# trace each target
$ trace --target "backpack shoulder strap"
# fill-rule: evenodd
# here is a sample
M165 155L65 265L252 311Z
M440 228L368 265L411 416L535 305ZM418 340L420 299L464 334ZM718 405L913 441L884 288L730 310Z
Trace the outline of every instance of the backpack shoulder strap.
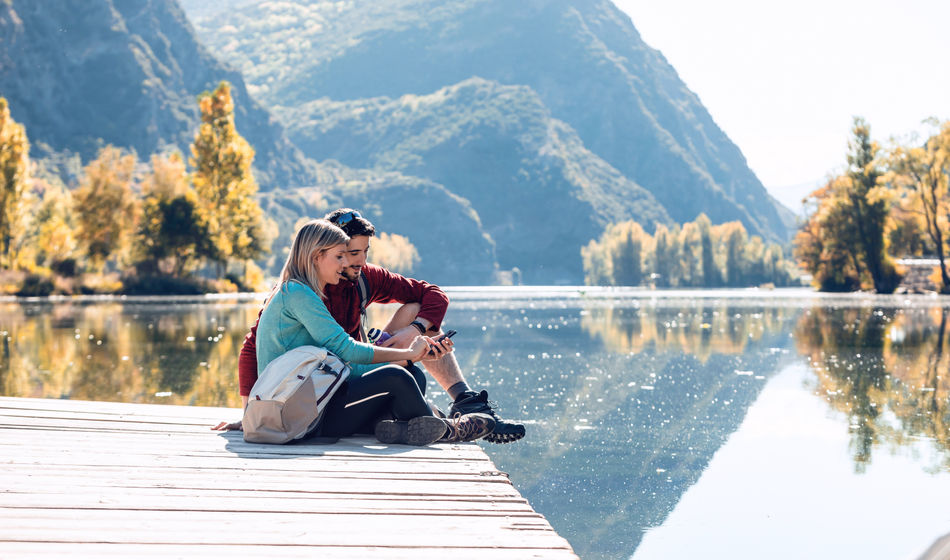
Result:
M369 340L367 336L367 316L366 309L369 302L369 283L364 271L361 270L359 278L357 280L356 285L360 301L360 331L361 339L364 343Z

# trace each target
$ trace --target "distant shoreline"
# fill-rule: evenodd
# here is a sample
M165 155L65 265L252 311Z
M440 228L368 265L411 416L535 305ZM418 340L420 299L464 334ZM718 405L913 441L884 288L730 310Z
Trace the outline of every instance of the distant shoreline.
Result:
M733 300L751 303L758 301L777 301L793 303L818 300L827 304L865 302L869 305L897 306L938 301L950 307L950 295L924 294L883 295L864 292L836 293L820 292L810 288L774 288L658 289L597 286L448 286L443 288L452 301L603 301L630 300L636 302L698 300ZM37 297L0 296L0 303L197 303L230 303L264 301L267 292L240 292L193 295L56 295Z

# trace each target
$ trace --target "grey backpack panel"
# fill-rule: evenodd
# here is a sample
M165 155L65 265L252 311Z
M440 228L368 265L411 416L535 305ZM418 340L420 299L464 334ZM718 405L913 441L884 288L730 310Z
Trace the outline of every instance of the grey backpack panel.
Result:
M324 349L312 346L302 346L287 352L269 363L252 388L242 422L245 441L255 443L283 443L302 438L317 428L327 403L349 375L349 367L336 356Z

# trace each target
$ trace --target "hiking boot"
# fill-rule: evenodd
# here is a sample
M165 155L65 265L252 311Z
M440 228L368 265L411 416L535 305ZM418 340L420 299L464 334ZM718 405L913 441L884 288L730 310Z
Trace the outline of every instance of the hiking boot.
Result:
M390 420L384 420L377 423L374 431L376 437L380 442L390 444L406 444L416 446L428 445L439 441L448 431L446 421L432 416L422 416L413 418L408 421Z
M510 443L522 439L525 435L525 428L523 424L508 422L501 419L494 410L495 404L488 400L487 391L477 393L471 390L461 394L451 406L449 414L453 416L459 414L481 413L489 415L495 420L495 426L492 432L485 437L486 441L497 444Z
M439 441L448 443L473 441L483 437L492 432L495 426L495 422L493 418L487 414L475 413L470 414L457 414L452 417L441 420L447 427L445 434Z

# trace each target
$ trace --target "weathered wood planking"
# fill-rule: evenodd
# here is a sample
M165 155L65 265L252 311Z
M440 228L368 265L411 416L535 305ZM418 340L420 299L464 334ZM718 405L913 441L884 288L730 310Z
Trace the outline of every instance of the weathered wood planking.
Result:
M311 443L276 446L246 444L239 433L220 433L209 430L218 420L234 420L241 412L235 409L130 404L0 397L0 555L4 558L35 557L85 557L370 558L576 558L569 544L538 515L476 444L440 445L420 448L380 444L371 438L348 438L332 445Z

